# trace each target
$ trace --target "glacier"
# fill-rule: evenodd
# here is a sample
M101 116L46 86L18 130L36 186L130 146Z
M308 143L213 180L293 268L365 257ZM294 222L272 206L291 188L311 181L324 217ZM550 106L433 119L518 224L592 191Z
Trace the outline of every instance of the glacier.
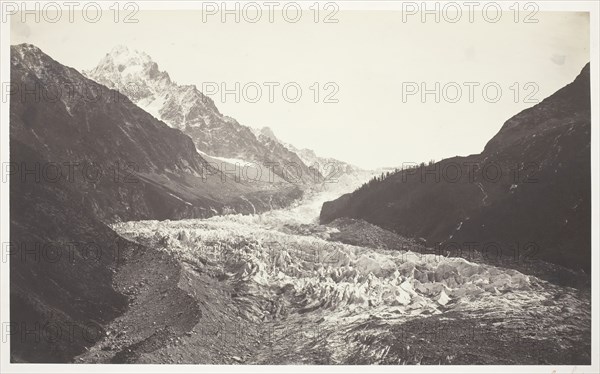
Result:
M232 291L231 304L235 317L247 324L243 330L268 326L272 336L270 349L260 351L250 362L269 363L278 357L286 363L319 362L314 356L328 351L327 363L349 363L357 351L369 363L402 363L406 358L406 350L400 355L385 338L407 322L435 318L439 321L468 316L464 323L473 328L497 322L510 329L524 324L535 330L534 339L555 339L558 327L557 319L571 321L560 328L564 334L579 334L589 327L590 300L572 288L558 286L515 270L456 258L405 250L393 250L350 245L331 240L331 235L337 228L317 224L317 219L322 203L356 187L361 181L347 177L338 184L325 185L292 207L250 215L235 214L202 219L124 222L112 226L124 238L160 248L173 254L192 272L211 275ZM236 344L235 339L227 344Z

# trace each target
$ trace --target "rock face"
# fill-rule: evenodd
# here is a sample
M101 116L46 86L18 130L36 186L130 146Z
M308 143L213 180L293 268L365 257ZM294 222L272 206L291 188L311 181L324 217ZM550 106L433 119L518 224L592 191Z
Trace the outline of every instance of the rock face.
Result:
M320 170L324 180L333 180L345 174L351 174L362 171L361 169L354 165L332 158L318 156L313 150L305 148L299 149L288 143L287 147L298 155L304 163L312 167Z
M305 148L299 149L292 144L281 141L275 134L271 128L267 127L259 129L254 129L254 133L259 140L269 148L284 148L296 154L302 161L306 165L310 168L316 181L320 176L322 181L327 182L331 182L344 175L349 175L365 171L355 166L350 164L333 158L321 157L316 154L313 150ZM315 174L316 170L320 174Z
M434 164L396 172L384 178L377 178L353 192L323 205L320 218L322 222L329 222L339 217L360 218L403 235L426 239L429 245L451 246L486 251L491 256L514 257L515 261L525 261L529 258L541 259L577 269L590 270L591 241L590 112L590 77L588 64L574 81L533 107L525 110L508 120L497 134L490 140L481 154L446 159Z
M296 154L283 147L259 140L250 128L239 124L236 120L220 113L213 100L205 95L192 85L179 85L171 80L168 73L159 70L158 65L145 53L122 46L115 48L102 59L96 67L85 74L97 82L118 90L138 105L173 128L178 129L190 136L198 150L212 156L240 159L266 165L275 165L274 172L288 181L309 183L314 175Z
M138 107L126 97L85 77L73 69L60 64L32 45L23 44L11 47L11 83L14 89L10 97L11 268L11 322L15 324L15 332L11 337L11 360L34 362L67 362L97 341L103 325L117 316L127 307L127 298L113 284L115 274L119 271L121 255L144 252L147 259L162 260L150 250L122 239L106 225L111 222L142 219L175 219L183 217L204 217L227 213L254 213L286 205L302 195L297 186L287 183L280 185L265 183L235 182L213 167L198 153L191 139L179 130L170 127ZM56 333L56 327L61 334L58 338L47 333ZM37 331L38 335L26 335L29 330ZM172 265L169 271L178 272Z

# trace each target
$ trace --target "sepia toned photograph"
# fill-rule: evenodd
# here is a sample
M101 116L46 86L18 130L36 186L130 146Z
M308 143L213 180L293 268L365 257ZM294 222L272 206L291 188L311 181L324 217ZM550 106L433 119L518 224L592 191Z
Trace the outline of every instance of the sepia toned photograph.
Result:
M5 373L314 372L598 373L598 63L598 2L413 1L213 2L191 1L1 2L0 66L1 94L1 330L0 371Z

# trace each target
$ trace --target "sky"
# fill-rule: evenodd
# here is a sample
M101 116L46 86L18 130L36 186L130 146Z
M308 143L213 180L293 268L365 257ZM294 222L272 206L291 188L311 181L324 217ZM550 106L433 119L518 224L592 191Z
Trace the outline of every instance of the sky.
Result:
M140 11L135 14L136 23L115 22L111 14L105 14L94 24L76 16L73 23L65 15L55 24L43 18L37 23L32 16L23 21L19 13L11 17L11 44L32 43L62 64L81 70L92 69L114 46L123 45L145 52L179 84L193 84L210 95L221 112L250 127L270 127L279 138L300 148L311 148L321 156L333 157L366 168L385 167L479 153L507 119L571 82L589 60L589 17L587 13L563 12L540 12L535 15L536 23L515 22L513 13L502 13L499 22L491 23L479 16L472 22L421 21L418 15L410 18L398 11L339 10L333 17L338 23L322 23L327 12L321 10L315 23L314 12L305 10L297 23L287 22L277 10L271 23L265 13L257 23L246 22L254 16L250 12L237 23L232 16L223 23L220 16L196 11ZM239 103L233 94L221 95L222 89L235 91L239 82ZM295 95L299 86L302 96ZM269 97L269 86L272 90L272 101ZM262 95L257 99L258 86ZM430 93L422 96L423 89Z

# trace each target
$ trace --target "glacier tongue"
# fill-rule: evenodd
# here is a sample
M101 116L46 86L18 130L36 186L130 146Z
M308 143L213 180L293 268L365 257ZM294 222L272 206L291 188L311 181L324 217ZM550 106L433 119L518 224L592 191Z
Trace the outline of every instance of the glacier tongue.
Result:
M240 294L231 303L238 303L247 321L274 321L293 329L307 324L317 325L328 337L324 340L309 339L298 343L313 347L321 343L334 347L345 339L343 335L369 321L385 321L385 325L398 325L412 320L454 311L481 316L527 316L532 310L550 315L568 303L575 318L586 310L588 301L578 299L574 290L561 288L515 270L470 262L461 258L453 258L407 251L365 248L327 240L327 229L321 230L319 236L293 230L302 223L313 222L319 205L332 191L323 191L295 207L250 216L232 215L200 220L126 222L114 225L114 229L125 237L159 246L205 272L221 277ZM388 330L383 327L371 333L378 334Z

